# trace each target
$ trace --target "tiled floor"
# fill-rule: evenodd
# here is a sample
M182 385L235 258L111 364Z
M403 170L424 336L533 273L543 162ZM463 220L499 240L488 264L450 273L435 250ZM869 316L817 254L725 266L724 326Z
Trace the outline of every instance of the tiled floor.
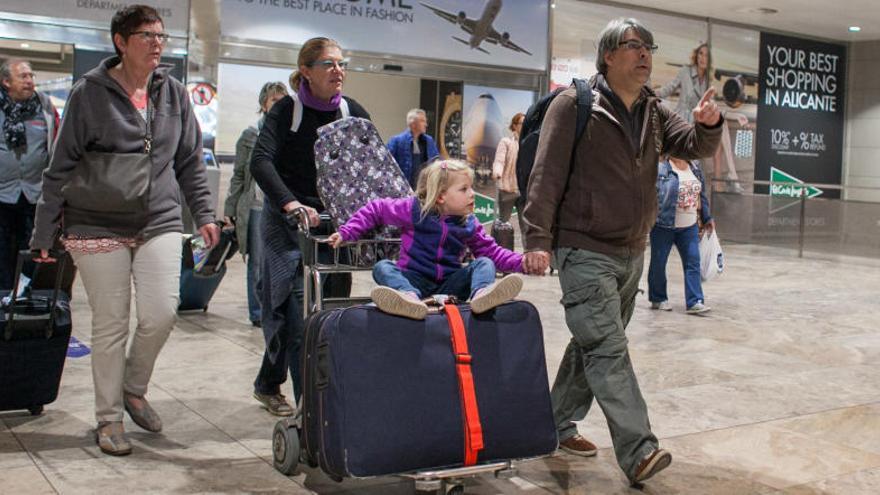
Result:
M704 287L712 312L705 317L684 315L680 263L672 256L669 268L672 312L651 311L642 295L628 333L631 353L656 433L675 458L671 467L644 485L648 494L875 494L880 486L880 338L876 326L880 310L880 261L849 258L795 258L793 251L728 244L726 274ZM263 346L261 333L246 321L243 266L239 258L233 262L208 312L183 315L158 362L149 396L166 423L162 435L148 434L125 420L136 450L127 458L102 456L92 440L93 402L89 357L68 359L59 399L39 418L16 412L0 413L0 493L310 493L411 493L413 484L395 477L337 483L308 468L289 478L272 469L270 435L275 421L249 396ZM564 455L520 464L518 476L509 481L483 476L466 481L468 494L543 493L602 494L633 493L614 460L604 416L594 407L580 431L602 447L597 457L587 459ZM569 337L561 310L556 277L528 278L521 297L535 302L541 311L551 380ZM73 306L76 337L89 343L89 314L82 287L77 284ZM366 294L372 282L358 275L354 290Z

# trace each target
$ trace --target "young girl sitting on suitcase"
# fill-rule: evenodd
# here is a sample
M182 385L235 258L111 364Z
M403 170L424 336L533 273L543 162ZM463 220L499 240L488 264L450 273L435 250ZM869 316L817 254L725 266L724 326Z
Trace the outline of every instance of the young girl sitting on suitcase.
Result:
M501 247L488 235L474 215L473 169L461 160L441 160L428 165L420 174L415 197L395 199L385 198L371 201L355 213L350 220L327 239L336 248L344 242L356 240L376 226L391 225L401 228L401 249L398 261L383 260L374 265L373 278L380 286L371 290L371 298L381 311L414 319L425 319L429 307L420 299L437 294L454 295L462 300L469 300L473 314L483 313L517 296L522 286L522 277L514 273L495 283L496 270L507 272L523 272L522 255ZM467 249L476 258L465 266L461 263Z

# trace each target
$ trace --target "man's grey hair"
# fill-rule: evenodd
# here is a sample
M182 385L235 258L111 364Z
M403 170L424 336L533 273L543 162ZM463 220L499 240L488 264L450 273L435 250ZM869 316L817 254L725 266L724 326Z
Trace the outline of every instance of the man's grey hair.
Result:
M606 74L608 68L604 59L605 55L619 48L619 44L623 41L628 30L633 29L641 40L651 46L654 42L653 34L639 21L633 18L618 18L609 22L608 24L599 35L598 50L596 62L597 71L602 74Z
M12 66L17 65L23 63L27 64L29 68L32 68L30 62L22 58L9 58L0 65L0 81L10 80L12 77Z
M407 125L411 124L418 116L422 116L427 118L425 110L419 108L415 108L408 111L406 117L406 121Z

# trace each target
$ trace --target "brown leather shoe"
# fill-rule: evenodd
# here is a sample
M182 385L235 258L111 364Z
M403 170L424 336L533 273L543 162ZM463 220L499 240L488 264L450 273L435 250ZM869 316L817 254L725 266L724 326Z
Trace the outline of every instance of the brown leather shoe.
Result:
M670 452L657 448L642 460L636 470L632 483L639 483L650 478L669 466L673 460Z
M261 394L255 391L253 395L255 399L259 401L268 412L276 416L292 416L295 411L294 407L289 403L284 395L280 393L274 394Z
M591 457L596 455L598 450L597 446L579 434L575 434L574 436L560 442L559 448L568 453L585 457Z
M125 434L122 421L115 421L113 422L99 422L95 431L96 438L96 442L102 452L110 455L119 456L127 455L131 453L132 447Z

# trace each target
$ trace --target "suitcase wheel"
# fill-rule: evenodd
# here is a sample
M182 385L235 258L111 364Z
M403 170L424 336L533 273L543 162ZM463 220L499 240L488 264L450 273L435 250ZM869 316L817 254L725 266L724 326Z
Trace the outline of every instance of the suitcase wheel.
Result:
M40 406L35 406L28 408L28 412L29 411L31 415L36 416L41 415L44 410L44 406L42 405L38 405Z
M273 435L273 451L274 467L280 472L288 476L295 473L299 461L300 453L300 445L299 430L293 426L289 426L286 421L280 421L275 424Z

